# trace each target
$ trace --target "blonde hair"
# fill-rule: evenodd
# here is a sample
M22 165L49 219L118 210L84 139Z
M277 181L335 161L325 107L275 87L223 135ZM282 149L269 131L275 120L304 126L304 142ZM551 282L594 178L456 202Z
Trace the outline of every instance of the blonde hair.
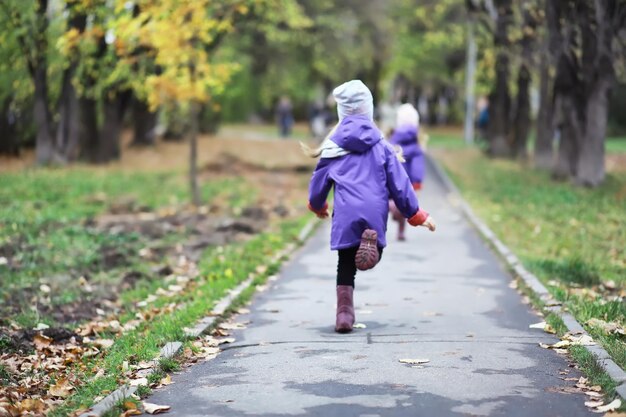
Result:
M338 127L337 123L329 132L321 143L317 148L311 148L300 140L300 145L302 150L304 154L312 158L317 158L321 155L325 142L331 138Z
M324 144L333 136L339 124L336 124L327 135L322 142L317 148L311 148L300 140L300 146L304 154L312 158L317 158L321 155L324 148ZM395 145L393 147L395 151L395 155L398 160L402 163L406 162L403 156L403 150L401 146Z

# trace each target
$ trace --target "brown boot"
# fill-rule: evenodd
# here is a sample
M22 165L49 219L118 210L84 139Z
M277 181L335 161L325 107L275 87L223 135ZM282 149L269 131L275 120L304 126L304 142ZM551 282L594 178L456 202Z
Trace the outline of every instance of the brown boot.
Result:
M337 285L337 300L336 323L335 331L339 333L347 333L352 331L355 320L355 315L353 303L353 287L348 285Z
M379 262L380 256L377 245L377 231L370 229L366 229L362 234L360 245L356 253L355 262L357 269L364 271L374 268L377 264Z

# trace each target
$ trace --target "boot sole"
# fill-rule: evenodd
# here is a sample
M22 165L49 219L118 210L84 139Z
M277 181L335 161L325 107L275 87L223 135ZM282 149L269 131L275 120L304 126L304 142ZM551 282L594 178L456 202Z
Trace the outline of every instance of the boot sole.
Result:
M360 245L356 253L355 262L357 269L363 271L371 269L378 263L380 255L379 254L377 244L377 231L370 229L366 229L362 235Z
M353 328L351 327L347 328L335 328L335 332L342 334L349 333L353 331Z

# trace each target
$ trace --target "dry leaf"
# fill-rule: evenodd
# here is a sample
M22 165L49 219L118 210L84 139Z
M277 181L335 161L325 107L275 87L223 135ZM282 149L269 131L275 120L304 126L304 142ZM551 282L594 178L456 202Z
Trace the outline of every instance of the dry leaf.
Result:
M18 405L19 410L23 411L36 412L42 413L46 407L45 403L40 399L32 399L28 398L20 402ZM18 414L6 414L9 415L20 415Z
M247 327L242 323L221 323L219 327L223 329L228 330L244 329Z
M40 333L37 333L33 338L33 342L37 350L41 350L47 347L52 343L53 339L50 338Z
M145 412L152 415L153 414L157 414L164 413L170 410L171 406L159 405L155 404L146 402L142 402L144 409Z
M229 337L225 338L217 339L218 346L220 344L230 343L234 343L236 339L231 337Z
M136 403L128 400L123 403L124 410L134 410L138 408Z
M120 414L120 417L127 417L131 416L142 415L143 414L141 410L137 409L130 409Z
M591 401L587 401L584 403L586 407L595 408L601 406L605 403L604 402L600 400L589 400Z
M108 339L99 339L92 342L94 345L101 348L106 349L110 348L114 343L114 340Z
M133 379L129 381L129 385L132 386L148 385L148 381L147 378L143 377L142 378L134 379Z
M413 365L417 365L427 363L431 361L428 359L399 359L399 362L402 363Z
M165 377L161 379L160 384L163 385L169 385L173 383L173 382L170 375L169 374L165 376Z
M66 398L70 396L71 392L74 388L66 378L62 378L54 385L50 387L49 391L48 391L51 396Z
M598 412L606 412L613 411L617 409L621 406L622 403L620 399L615 399L615 400L608 404L603 406L598 407L596 410Z

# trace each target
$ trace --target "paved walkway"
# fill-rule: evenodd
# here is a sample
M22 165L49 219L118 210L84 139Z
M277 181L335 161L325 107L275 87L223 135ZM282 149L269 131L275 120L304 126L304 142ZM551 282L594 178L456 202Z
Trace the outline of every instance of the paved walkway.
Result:
M583 404L585 396L559 393L559 387L572 386L564 377L579 377L562 356L538 347L538 342L553 343L556 338L527 326L541 320L522 303L519 294L508 286L511 279L460 213L446 198L443 187L431 173L420 200L438 221L439 231L431 233L422 228L409 230L407 242L396 242L394 224L390 224L389 244L379 267L358 275L355 296L358 322L367 326L347 335L334 334L334 278L336 254L328 249L329 223L319 229L305 247L284 269L272 287L255 298L249 315L239 316L238 321L251 321L247 329L233 332L237 340L214 360L196 365L173 377L175 383L155 392L148 401L172 406L170 416L362 416L593 416ZM398 362L403 359L430 359L423 367L413 367Z

